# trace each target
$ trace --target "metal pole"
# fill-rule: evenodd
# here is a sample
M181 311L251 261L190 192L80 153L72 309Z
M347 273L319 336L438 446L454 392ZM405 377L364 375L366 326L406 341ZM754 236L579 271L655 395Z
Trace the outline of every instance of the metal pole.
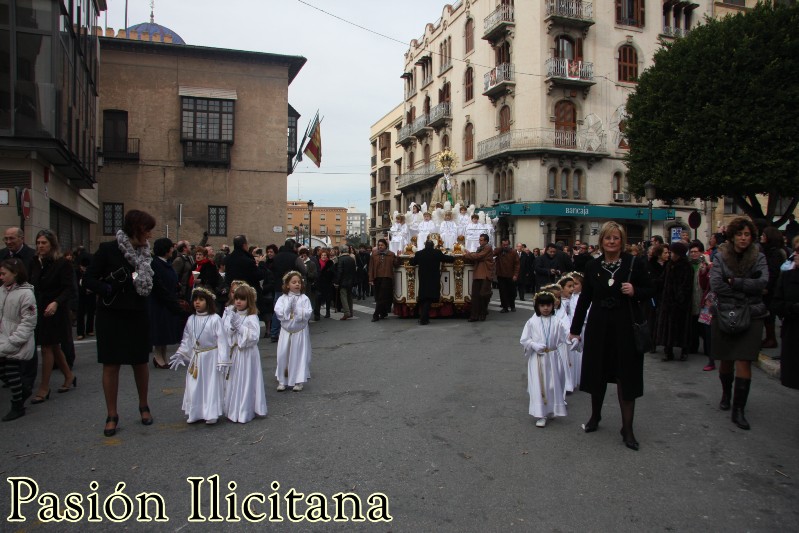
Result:
M649 242L651 246L651 244L653 233L652 227L653 223L652 216L653 218L653 201L649 199L648 204L649 211L648 216L649 214L648 220L649 238Z
M308 242L309 242L308 246L311 247L312 245L312 211L313 210L309 209L309 214L308 235Z

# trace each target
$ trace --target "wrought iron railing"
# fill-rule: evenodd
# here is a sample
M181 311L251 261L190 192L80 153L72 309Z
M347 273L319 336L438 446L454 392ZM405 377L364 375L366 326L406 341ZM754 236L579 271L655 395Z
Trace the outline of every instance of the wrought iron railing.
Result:
M579 0L548 0L546 7L546 16L555 16L571 18L583 20L593 20L593 4Z
M684 37L689 33L690 29L685 29L676 27L664 26L662 31L663 35L666 35L672 37Z
M412 124L406 124L400 128L398 136L398 142L401 143L411 138L412 134L411 133L412 128Z
M451 106L450 102L444 102L439 104L432 108L429 116L428 125L442 119L446 119L451 118Z
M428 163L423 163L419 166L401 175L398 180L397 187L399 189L415 184L441 173L441 171L437 169L435 162L432 161Z
M498 26L504 23L510 23L514 22L514 8L512 5L502 4L484 19L484 34L488 34Z
M103 139L103 156L106 161L117 160L139 160L139 146L140 142L139 138L120 138L111 137Z
M577 131L573 130L553 129L541 129L530 129L512 130L479 142L477 146L477 159L483 159L509 151L516 151L543 149L559 149L589 152L604 152L606 133L603 131L599 133L586 130Z
M411 136L418 133L426 128L429 122L429 118L428 114L423 114L415 119L411 126L411 131L410 129Z
M593 81L593 63L580 60L576 60L561 58L548 58L545 63L548 78L559 78L580 80L587 81Z
M504 63L492 69L484 75L484 92L488 91L494 87L505 82L515 82L515 69L513 64L509 63Z

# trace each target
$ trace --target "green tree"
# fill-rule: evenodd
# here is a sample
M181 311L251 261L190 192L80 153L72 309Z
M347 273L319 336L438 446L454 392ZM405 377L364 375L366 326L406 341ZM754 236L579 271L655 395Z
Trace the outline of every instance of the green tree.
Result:
M683 38L667 44L655 54L654 65L643 72L626 106L629 117L625 132L630 145L628 158L630 191L641 194L647 181L654 182L659 199L686 198L709 199L730 196L751 218L780 219L774 223L781 226L799 202L799 48L799 6L772 6L760 4L751 11L717 20L707 20ZM781 198L791 199L784 212L776 212ZM757 194L768 194L768 205L763 208Z

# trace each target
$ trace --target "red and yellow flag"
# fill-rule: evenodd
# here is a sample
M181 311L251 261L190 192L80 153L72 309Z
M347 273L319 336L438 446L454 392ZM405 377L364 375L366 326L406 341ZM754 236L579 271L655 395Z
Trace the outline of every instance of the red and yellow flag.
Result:
M317 167L320 167L322 155L321 134L320 129L321 121L317 121L317 122L304 151L305 154L314 162Z

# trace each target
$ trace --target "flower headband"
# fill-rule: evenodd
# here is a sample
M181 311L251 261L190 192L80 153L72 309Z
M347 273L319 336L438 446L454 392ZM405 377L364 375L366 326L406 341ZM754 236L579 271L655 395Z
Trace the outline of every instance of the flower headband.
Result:
M214 300L216 300L216 296L213 292L206 288L202 287L195 287L192 292L194 293L199 292L203 293L209 296Z
M288 283L288 282L294 275L299 276L302 280L303 278L302 274L298 271L294 270L288 272L284 275L282 279L284 283Z

